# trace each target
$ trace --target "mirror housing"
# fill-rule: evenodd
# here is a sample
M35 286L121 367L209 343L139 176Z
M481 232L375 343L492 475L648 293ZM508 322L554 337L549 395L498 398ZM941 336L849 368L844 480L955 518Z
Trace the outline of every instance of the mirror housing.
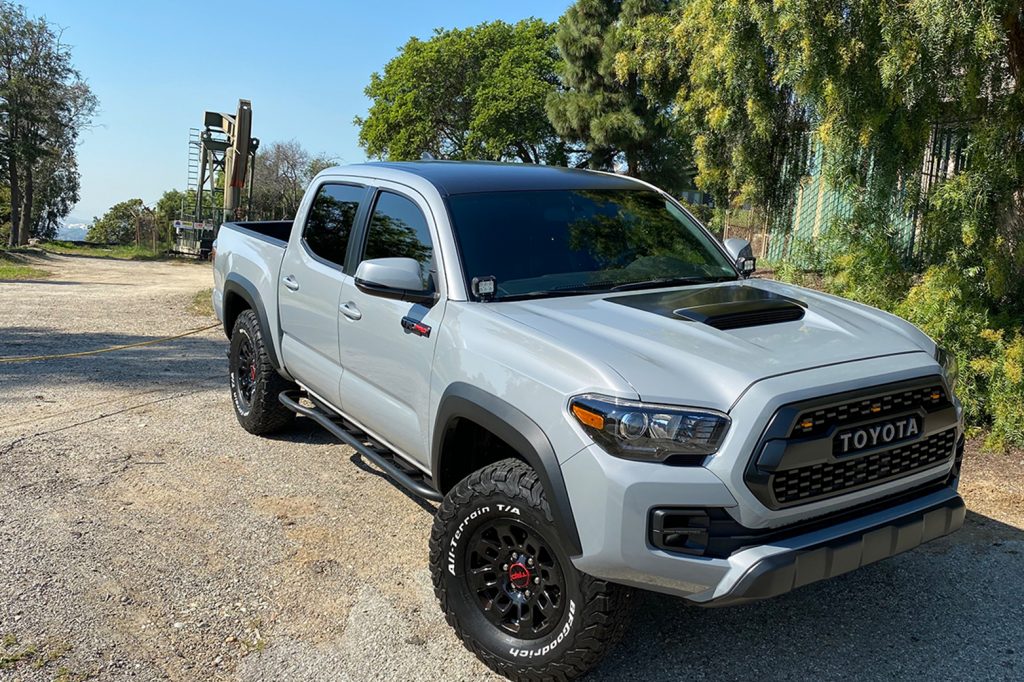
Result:
M749 277L756 270L756 261L749 241L741 238L731 238L724 241L724 246L727 251L732 257L737 268L744 277Z
M355 284L359 290L370 295L428 305L432 305L437 300L438 294L432 290L424 288L421 278L421 266L415 259L404 257L368 259L360 263L355 274Z

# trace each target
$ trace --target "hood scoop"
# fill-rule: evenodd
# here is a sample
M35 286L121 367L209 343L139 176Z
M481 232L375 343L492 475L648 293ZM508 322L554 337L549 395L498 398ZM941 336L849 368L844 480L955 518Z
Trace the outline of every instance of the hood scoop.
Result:
M728 330L801 320L804 316L806 303L765 290L740 284L611 297L607 301L672 318L705 324L720 330Z

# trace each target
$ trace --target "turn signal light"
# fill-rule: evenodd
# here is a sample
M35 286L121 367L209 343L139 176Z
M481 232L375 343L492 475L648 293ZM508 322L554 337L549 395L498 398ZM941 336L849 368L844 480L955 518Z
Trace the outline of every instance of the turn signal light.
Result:
M605 425L603 415L591 411L578 404L573 404L571 408L573 414L584 426L588 426L595 429L603 429Z

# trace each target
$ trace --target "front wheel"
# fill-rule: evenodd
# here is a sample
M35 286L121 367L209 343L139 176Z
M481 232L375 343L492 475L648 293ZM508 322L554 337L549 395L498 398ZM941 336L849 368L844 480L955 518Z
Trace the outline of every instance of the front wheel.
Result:
M553 526L552 516L537 474L523 462L511 458L489 466L467 477L449 492L436 514L430 541L430 563L435 592L448 621L467 648L493 670L514 680L569 680L588 672L619 639L626 626L631 590L585 575L574 568Z

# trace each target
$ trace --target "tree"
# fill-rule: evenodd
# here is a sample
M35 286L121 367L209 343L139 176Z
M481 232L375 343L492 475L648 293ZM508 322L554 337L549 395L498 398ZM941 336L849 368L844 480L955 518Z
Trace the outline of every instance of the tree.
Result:
M786 201L804 169L805 156L795 152L808 128L807 110L798 99L791 84L783 77L773 45L768 45L758 18L771 7L760 1L689 0L677 4L670 13L636 22L631 28L626 50L618 55L617 72L621 80L631 73L641 74L640 86L644 91L652 89L673 101L673 124L677 136L691 139L698 188L712 195L718 208L727 208L733 202L749 202L771 209Z
M105 243L128 244L134 242L136 237L138 222L145 208L144 202L137 198L120 202L111 207L101 218L94 218L93 223L89 228L86 239L91 242Z
M9 244L24 244L35 227L52 225L53 213L71 205L70 198L77 194L77 180L70 182L67 172L77 175L76 166L64 157L73 155L80 130L88 124L96 108L96 99L71 62L70 50L44 19L30 19L21 6L3 0L0 4L0 154L11 195L11 226ZM35 192L41 182L47 195L58 190L57 196L48 196L42 204L36 201ZM48 216L41 220L35 210L45 210ZM71 192L61 198L60 191Z
M567 150L545 116L545 101L558 85L555 70L557 55L553 42L553 26L535 18L511 25L499 20L465 29L439 30L427 41L411 38L385 67L383 73L374 73L365 91L372 102L367 118L356 117L360 143L371 157L395 160L419 159L425 151L437 158L455 159L516 160L529 163L565 163Z
M294 216L307 186L312 178L321 171L338 163L334 158L326 154L313 155L302 147L296 140L277 142L268 145L257 154L253 179L253 197L252 218L275 219L289 219Z
M559 21L556 40L561 58L559 70L563 87L548 96L546 111L556 131L566 139L580 140L588 153L581 163L597 169L613 169L620 162L630 175L657 182L670 189L680 189L687 184L686 170L689 165L689 142L682 128L673 125L672 100L678 85L674 70L646 80L637 68L639 62L622 62L623 57L639 47L635 42L642 34L635 27L651 21L664 20L671 4L668 0L577 0Z
M61 225L61 219L67 216L79 199L80 179L75 154L62 153L43 158L36 176L33 206L31 214L32 219L31 234L37 238L49 240L54 238Z

